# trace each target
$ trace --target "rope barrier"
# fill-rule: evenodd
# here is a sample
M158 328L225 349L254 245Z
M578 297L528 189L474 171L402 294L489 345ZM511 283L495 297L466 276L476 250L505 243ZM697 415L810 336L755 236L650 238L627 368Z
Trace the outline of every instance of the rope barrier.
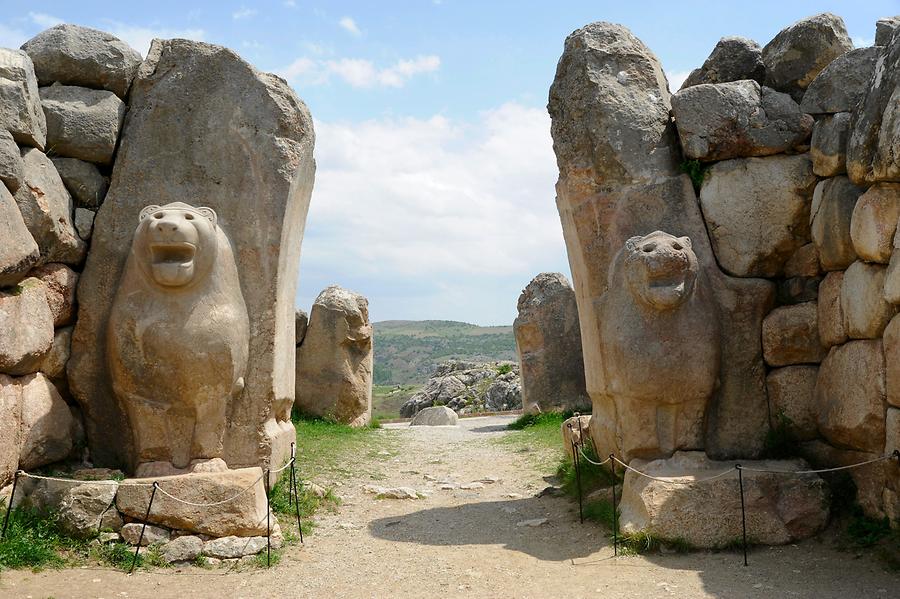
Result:
M597 462L591 459L586 455L583 450L579 450L580 458L594 465L598 466L602 466L610 462L610 458L608 458L602 462Z
M855 464L830 468L811 470L787 471L783 470L765 469L753 468L741 465L741 470L764 473L785 474L814 474L844 470L863 466L892 459L896 456L890 454Z
M64 478L32 474L22 471L20 475L27 478L60 482L75 484L112 484L120 486L147 487L152 487L153 483L143 483L109 480L88 480Z
M263 479L265 475L261 475L249 485L234 495L226 499L209 503L198 503L192 502L176 497L168 492L160 486L157 487L160 493L173 500L180 503L194 507L213 507L229 503L240 497L255 487L258 482Z
M702 483L717 479L729 474L737 470L734 466L724 471L712 476L703 479L683 480L675 480L671 478L655 477L640 471L632 467L615 457L611 458L625 468L641 476L664 484L683 485L690 485Z

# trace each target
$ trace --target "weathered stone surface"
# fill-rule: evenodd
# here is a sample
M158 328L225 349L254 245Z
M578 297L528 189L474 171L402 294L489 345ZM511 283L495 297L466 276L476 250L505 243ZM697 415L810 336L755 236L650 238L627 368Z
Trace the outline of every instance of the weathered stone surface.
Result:
M885 486L885 463L875 463L860 467L851 468L846 471L854 481L857 490L856 501L867 515L874 518L884 518L883 501L883 493ZM800 454L810 462L814 468L830 468L840 466L848 466L871 460L881 456L881 450L875 453L849 450L836 448L822 441L811 441L800 445Z
M83 208L75 208L74 215L74 226L80 238L88 242L92 234L95 215L93 211Z
M560 176L557 186L557 200L579 307L587 389L593 402L592 435L602 456L618 450L616 409L608 389L601 338L598 302L608 289L611 260L629 238L660 229L691 237L701 267L706 271L716 306L729 318L722 318L720 344L723 365L717 376L721 381L707 415L705 449L718 457L755 455L762 448L762 436L757 433L766 426L766 398L760 336L761 321L774 299L773 284L757 279L740 279L724 276L717 268L691 183L687 175L677 175L676 166L680 152L673 138L669 114L668 94L660 65L651 52L624 27L597 22L569 35L550 95L551 128Z
M848 338L844 322L844 317L841 307L841 295L844 273L839 271L828 273L819 285L818 299L817 303L818 313L819 339L826 348L844 343Z
M105 165L111 164L117 140L124 118L126 107L123 101L111 92L74 86L54 85L40 89L41 101L47 124L47 145L55 154Z
M64 459L71 452L73 445L71 436L72 420L71 412L51 381L42 372L25 376L15 382L21 386L21 430L19 460L19 468L29 470Z
M876 23L875 46L884 46L888 44L893 33L900 24L900 16L895 16L878 19Z
M765 361L771 366L784 366L798 364L818 363L824 358L826 351L819 340L816 302L806 302L790 306L783 306L776 308L763 319L762 332L762 342Z
M308 314L303 309L297 309L295 313L295 342L298 347L301 345L304 339L308 328L309 320Z
M842 112L832 115L827 115L817 121L813 129L810 149L810 153L813 163L813 170L816 175L822 177L830 177L846 173L846 147L849 134L850 112Z
M32 62L26 53L20 50L0 48L0 129L7 129L18 144L34 147L43 150L45 146L47 128L44 114L41 108L37 82Z
M38 279L28 278L19 283L17 287L4 291L0 291L0 372L16 375L21 375L37 371L53 342L53 316L48 304L46 285Z
M853 45L847 33L843 20L839 17L830 13L823 13L800 20L779 32L762 50L762 59L766 68L766 80L768 85L780 91L790 93L798 102L803 96L804 92L823 69L839 56L853 49Z
M70 535L81 538L91 537L99 531L102 517L112 504L118 487L118 483L94 483L72 486L68 492L63 495L58 510L60 527Z
M797 439L805 441L815 439L818 435L815 398L815 387L819 367L810 365L798 365L772 369L767 376L766 382L772 417L770 425L774 428L780 424L782 417L787 419L788 428Z
M162 556L166 563L191 562L201 555L204 546L204 542L200 537L192 535L178 537L167 543L161 548Z
M662 538L683 540L697 547L708 548L723 547L742 535L741 499L737 473L690 485L674 485L648 479L629 471L625 475L620 506L620 525L625 532L645 531ZM775 473L763 473L746 470L743 474L747 535L754 543L783 544L812 536L824 527L828 519L828 491L825 482L815 474L787 476ZM678 452L671 459L631 462L634 467L653 476L685 481L703 479L733 468L734 463L709 460L702 452ZM808 469L806 462L798 460L741 461L745 467L785 471Z
M60 328L55 331L51 348L44 358L39 370L52 379L57 380L65 378L65 367L70 355L71 338L73 327L69 326Z
M20 389L16 383L16 379L0 373L0 488L12 481L14 474L18 468L19 448L20 437L21 399Z
M852 341L832 349L821 364L815 390L819 431L828 442L837 447L873 452L879 452L883 449L884 435L885 366L881 340Z
M885 300L883 294L886 270L884 266L856 261L844 272L841 294L841 309L844 319L844 327L850 339L872 339L879 338L890 320L897 311L896 307Z
M107 364L116 398L128 417L133 436L134 457L137 474L145 464L162 462L180 469L188 468L193 461L224 457L224 439L229 405L243 393L249 346L249 320L231 245L213 209L176 202L161 206L149 205L140 212L126 263L112 307L106 332ZM215 318L196 318L195 314L214 314Z
M672 108L680 140L686 157L706 161L752 156L764 156L780 153L807 142L814 124L813 117L803 113L789 95L764 87L751 80L742 80L729 83L698 85L683 89L672 96Z
M87 208L95 211L102 204L108 189L108 179L102 175L96 165L76 158L54 157L52 161L57 170L59 175L67 189L73 197L76 208Z
M25 170L25 183L16 193L14 197L26 226L39 246L42 262L59 262L67 264L77 265L83 260L86 249L85 243L77 236L72 223L73 206L71 197L62 182L52 162L41 152L35 149L25 149L22 153Z
M522 403L524 412L573 409L585 409L591 404L585 388L581 339L575 293L566 277L559 273L541 273L534 278L523 291L518 300L518 314L513 326L521 373Z
M20 151L11 134L6 129L0 129L0 180L10 192L14 193L21 185L24 179L24 166L21 157Z
M245 536L265 534L267 504L261 469L257 467L216 472L188 474L144 479L127 479L120 486L116 499L117 509L127 516L142 519L145 515L151 491L150 483L157 479L162 490L181 499L195 503L211 503L231 497L246 489L250 489L233 501L215 506L200 508L174 501L164 494L157 493L148 521L165 527L216 536L238 535ZM128 485L132 482L147 483L145 486Z
M808 155L799 155L762 158L736 159L717 163L708 170L700 191L700 201L718 263L728 273L737 276L753 276L774 277L783 273L784 263L798 249L809 241L810 201L816 182Z
M124 98L141 62L140 54L116 37L106 32L71 24L60 24L43 31L25 43L22 48L31 58L34 63L34 70L41 85L49 85L55 82L108 90Z
M883 348L885 360L885 377L886 399L889 404L896 407L900 407L900 317L895 316L884 330L883 343Z
M804 94L800 108L803 112L811 114L851 112L863 97L868 87L880 49L876 47L866 47L851 50L837 57L817 75Z
M353 426L362 426L370 421L372 408L373 330L368 318L368 302L364 296L334 285L322 290L312 306L308 328L303 343L296 351L296 383L295 406L310 415L330 417Z
M458 416L453 410L446 406L434 406L422 409L414 416L410 422L410 426L455 426L458 422Z
M0 185L0 238L4 239L0 247L0 288L14 285L22 280L34 264L39 260L40 252L37 244L26 226L17 204L4 185Z
M797 249L785 263L783 273L785 277L817 277L820 273L820 269L817 250L814 244L808 243Z
M855 186L845 177L833 177L819 182L815 187L810 216L810 233L819 255L820 263L824 271L842 270L847 268L857 257L854 249L850 232L853 211L858 198L864 190Z
M573 442L578 449L584 444L588 449L592 449L590 438L590 415L574 416L567 419L563 422L561 428L563 447L570 458L573 457Z
M900 183L880 183L871 187L859 197L854 208L851 221L851 237L855 251L859 258L868 262L887 264L890 260L893 248L894 235L897 229L897 222L900 215Z
M184 40L156 40L129 92L129 118L121 134L111 188L96 218L90 254L82 274L79 315L73 340L70 388L83 407L93 460L100 465L123 465L133 461L132 432L112 393L106 362L106 326L129 248L121 241L133 233L138 214L146 205L203 199L223 223L233 247L250 322L250 347L244 393L230 402L228 428L225 437L225 459L230 467L286 462L295 433L289 417L294 395L294 302L302 234L314 175L312 119L307 109L283 79L258 72L231 51L218 46ZM181 360L195 359L190 353Z
M856 184L869 184L879 181L900 181L900 157L897 152L896 141L900 135L900 111L897 100L900 83L900 36L894 35L876 59L874 74L869 83L867 92L852 114L847 149L847 170L849 178Z
M138 522L132 522L122 526L119 532L123 540L128 544L134 546L140 542L141 546L162 545L168 542L171 536L170 532L164 528L151 525L144 527L142 523ZM141 532L143 528L143 537L141 537Z
M64 264L50 263L39 267L33 270L30 275L43 281L46 286L47 301L53 318L54 326L64 326L72 323L75 315L75 298L78 274Z
M682 89L701 84L714 84L749 79L755 80L760 84L764 83L765 73L765 66L762 61L760 47L755 41L738 36L722 37L701 67L692 71L681 87Z
M445 405L459 414L464 414L488 410L509 410L522 408L522 398L518 364L510 362L483 363L457 360L448 360L438 365L433 374L422 388L408 399L399 409L402 417L412 417L421 409L435 405Z
M245 556L254 555L267 548L267 538L263 536L247 537L249 536L228 536L220 538L211 539L203 544L202 551L203 555L209 556L214 558L223 559L239 558Z

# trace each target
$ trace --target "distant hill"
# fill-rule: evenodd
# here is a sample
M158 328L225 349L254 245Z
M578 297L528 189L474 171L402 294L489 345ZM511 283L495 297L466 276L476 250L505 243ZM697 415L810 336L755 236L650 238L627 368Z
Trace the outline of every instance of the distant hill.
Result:
M512 326L482 327L464 322L432 320L418 321L392 320L374 323L374 384L381 385L423 384L429 377L438 363L451 358L479 361L517 360Z

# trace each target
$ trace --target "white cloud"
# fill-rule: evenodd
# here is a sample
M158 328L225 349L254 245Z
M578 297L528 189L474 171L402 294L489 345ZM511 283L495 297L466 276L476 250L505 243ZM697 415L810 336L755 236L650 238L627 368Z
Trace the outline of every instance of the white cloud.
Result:
M37 25L44 28L49 28L63 23L64 21L57 17L43 13L29 12L28 15L30 20Z
M205 40L206 32L202 29L171 29L134 26L112 21L105 30L126 42L133 48L145 56L150 46L151 41L156 38L163 39L183 38L200 41Z
M316 67L316 62L306 57L301 57L279 71L278 74L288 80L295 80L313 71Z
M232 19L237 20L246 19L255 16L258 12L257 10L252 8L242 7L242 8L232 13Z
M28 40L31 36L27 35L24 31L10 27L0 22L0 48L18 48Z
M306 84L321 84L327 82L332 75L357 88L389 87L399 88L404 86L413 77L422 74L436 72L440 67L441 61L437 55L426 55L410 59L401 59L389 67L379 68L370 60L358 58L345 58L330 60L316 60L305 57L299 58L289 65L279 70L278 74L289 80Z
M854 36L852 39L855 48L862 48L872 46L874 45L874 37Z
M690 74L692 71L676 71L674 72L666 71L666 77L668 81L670 93L674 93L679 90L681 86Z
M354 19L348 16L343 16L338 22L339 26L348 32L355 36L360 36L362 33Z
M283 0L283 5L288 8L292 8L296 7L296 3L295 0Z

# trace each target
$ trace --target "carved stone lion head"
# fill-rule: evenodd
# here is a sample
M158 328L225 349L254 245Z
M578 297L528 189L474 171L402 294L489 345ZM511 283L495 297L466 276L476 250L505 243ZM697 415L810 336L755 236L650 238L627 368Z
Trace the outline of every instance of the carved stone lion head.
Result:
M631 237L626 243L624 250L624 266L627 283L633 295L645 305L657 310L668 310L679 306L685 302L693 292L698 275L699 265L689 237L675 237L660 230L644 236Z

